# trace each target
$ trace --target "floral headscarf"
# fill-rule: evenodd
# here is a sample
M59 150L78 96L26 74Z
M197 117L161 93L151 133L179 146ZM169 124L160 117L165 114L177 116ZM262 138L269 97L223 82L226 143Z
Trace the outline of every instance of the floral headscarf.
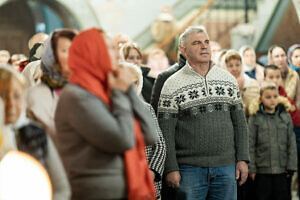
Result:
M296 66L295 67L292 63L292 60L291 59L293 54L296 49L300 49L300 44L296 44L292 45L291 47L289 47L287 55L288 59L288 63L290 67L297 71L300 70L300 68Z
M51 88L56 89L62 88L68 81L67 78L63 77L60 70L55 58L52 45L52 38L53 34L51 34L51 35L47 41L45 43L45 50L43 56L42 54L41 63L41 69L43 73L42 80L45 83L51 87Z

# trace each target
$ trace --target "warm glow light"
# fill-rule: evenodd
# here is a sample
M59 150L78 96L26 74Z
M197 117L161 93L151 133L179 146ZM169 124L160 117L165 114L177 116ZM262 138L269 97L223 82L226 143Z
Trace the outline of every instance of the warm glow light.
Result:
M0 200L52 200L52 188L48 174L44 167L35 159L29 155L21 152L15 151L9 151L3 158L0 164Z

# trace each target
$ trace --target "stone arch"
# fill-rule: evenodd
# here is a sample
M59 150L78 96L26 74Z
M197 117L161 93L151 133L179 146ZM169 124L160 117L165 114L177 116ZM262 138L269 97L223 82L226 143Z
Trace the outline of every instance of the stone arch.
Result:
M37 2L47 7L56 14L61 21L64 27L75 28L80 30L95 26L100 27L99 21L93 10L88 3L83 0L0 0L0 49L6 49L13 53L24 53L28 55L28 48L27 43L29 39L35 32L35 27L34 16L31 9L27 2Z

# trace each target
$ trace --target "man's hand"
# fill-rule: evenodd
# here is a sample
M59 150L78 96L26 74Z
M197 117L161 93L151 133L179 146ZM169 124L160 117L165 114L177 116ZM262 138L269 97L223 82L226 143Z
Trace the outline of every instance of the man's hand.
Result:
M247 179L248 173L248 166L246 162L244 161L239 161L236 165L236 179L237 181L240 177L240 180L239 185L241 185L245 183Z
M168 173L166 177L166 182L168 186L174 188L178 188L180 184L179 185L181 178L179 171L174 171L169 173Z
M255 179L256 173L251 173L250 176L250 177L254 182Z

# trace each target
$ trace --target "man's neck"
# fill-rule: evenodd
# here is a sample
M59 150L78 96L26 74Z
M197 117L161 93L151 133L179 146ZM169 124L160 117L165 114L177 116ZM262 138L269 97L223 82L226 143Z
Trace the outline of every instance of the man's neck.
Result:
M202 76L206 76L206 75L208 72L210 68L210 62L206 62L208 63L189 63L189 64L196 72Z

